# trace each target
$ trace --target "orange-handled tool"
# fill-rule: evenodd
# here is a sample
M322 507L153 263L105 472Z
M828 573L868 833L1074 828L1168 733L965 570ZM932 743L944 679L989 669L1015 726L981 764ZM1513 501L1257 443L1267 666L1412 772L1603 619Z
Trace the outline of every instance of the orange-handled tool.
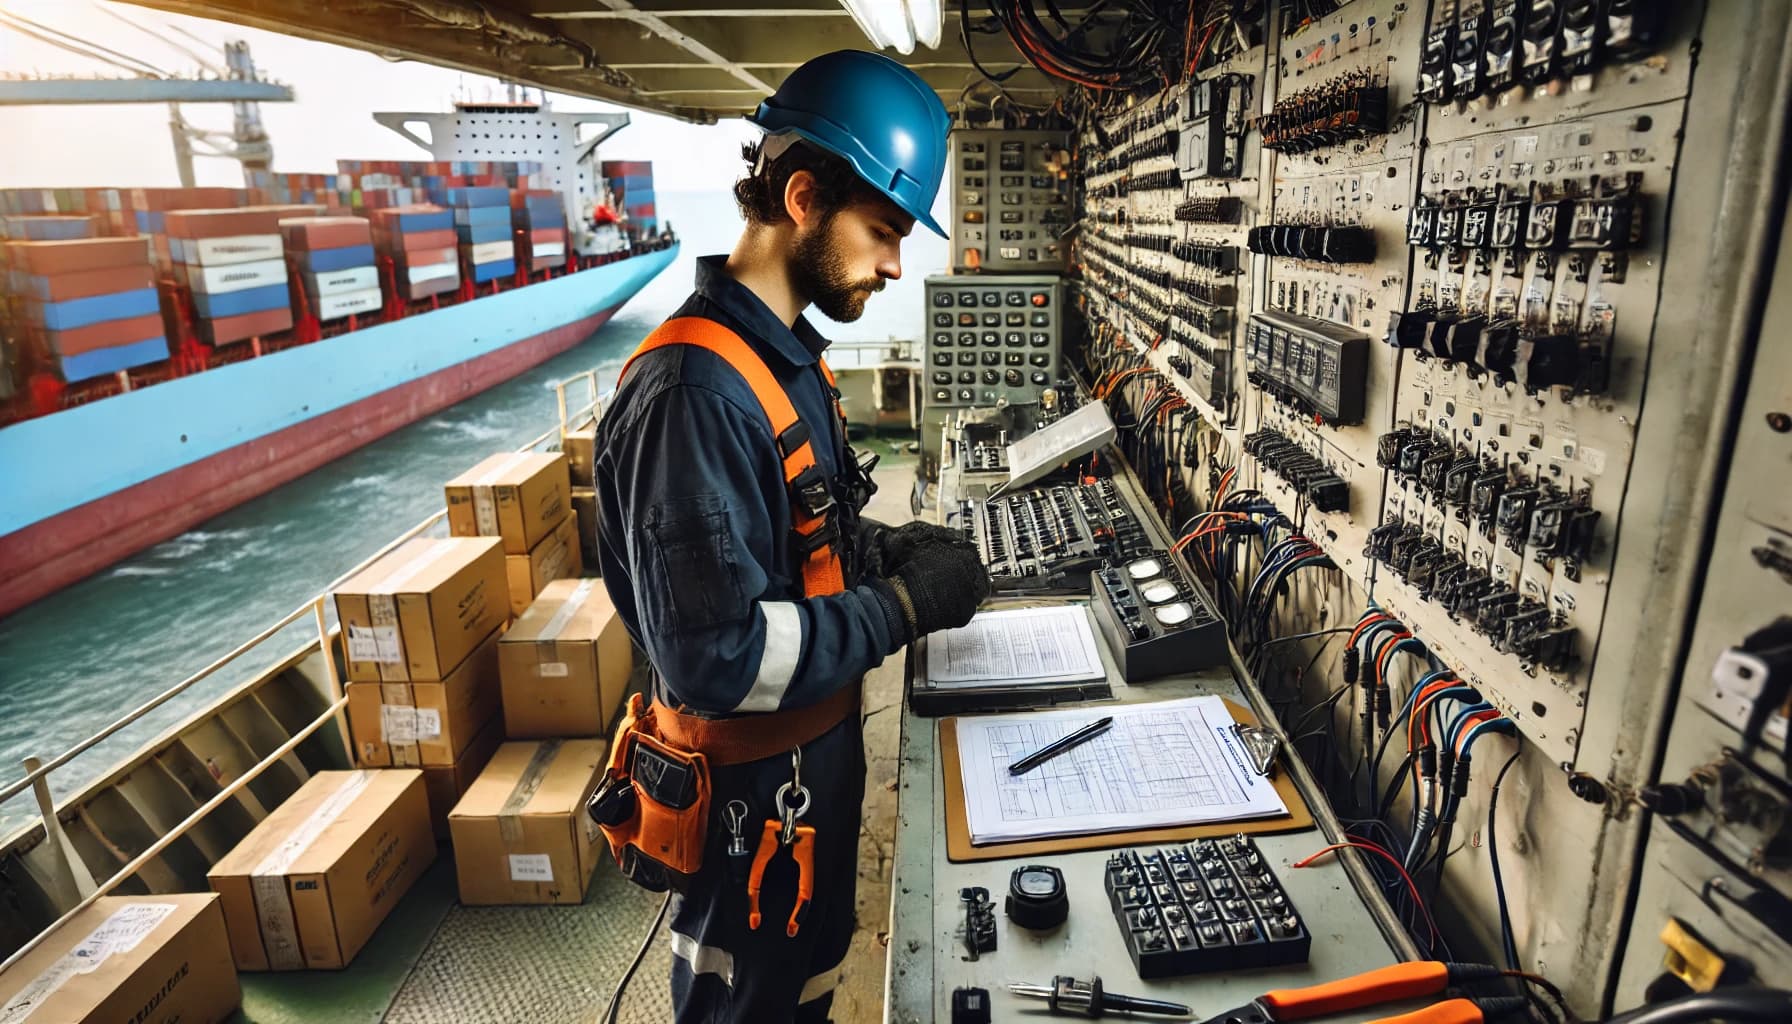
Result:
M1383 967L1338 980L1296 989L1275 990L1264 994L1246 1006L1209 1018L1206 1024L1283 1024L1387 1003L1441 994L1452 985L1500 978L1500 969L1482 964L1417 961ZM1524 1001L1496 998L1473 1001L1466 999L1448 1000L1420 1011L1388 1019L1385 1024L1480 1024L1488 1014L1506 1012L1514 1004L1521 1009Z
M815 827L795 823L789 849L798 870L796 899L786 929L788 937L796 937L813 897ZM747 884L749 907L749 929L756 930L761 926L763 917L760 907L760 894L766 868L781 846L782 821L769 818L764 825L762 837L751 866Z
M1396 964L1362 973L1351 977L1297 989L1274 990L1264 994L1259 1001L1271 1010L1275 1021L1295 1021L1373 1005L1442 993L1450 982L1449 966L1439 961L1416 961Z

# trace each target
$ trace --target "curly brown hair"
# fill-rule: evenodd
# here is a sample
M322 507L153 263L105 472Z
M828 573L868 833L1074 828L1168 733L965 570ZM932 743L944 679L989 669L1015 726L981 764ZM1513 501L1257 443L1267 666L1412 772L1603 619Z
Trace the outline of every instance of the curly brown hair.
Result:
M747 175L734 184L733 193L743 218L752 224L771 225L791 221L784 204L784 193L790 177L799 170L808 170L816 179L818 204L825 218L854 203L882 198L882 194L865 182L845 159L799 140L761 169L759 163L763 140L757 139L742 145L742 157L747 167Z

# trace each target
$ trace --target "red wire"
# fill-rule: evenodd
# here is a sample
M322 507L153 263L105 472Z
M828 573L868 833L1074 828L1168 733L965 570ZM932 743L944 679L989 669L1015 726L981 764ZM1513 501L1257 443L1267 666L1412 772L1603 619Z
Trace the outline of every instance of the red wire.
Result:
M1393 865L1407 885L1409 891L1424 917L1434 943L1440 939L1440 935L1428 909L1420 896L1416 885L1399 860L1383 847L1360 837L1350 836L1351 842L1331 844L1292 864L1292 868L1304 868L1320 857L1344 848L1351 848L1367 850L1381 856Z

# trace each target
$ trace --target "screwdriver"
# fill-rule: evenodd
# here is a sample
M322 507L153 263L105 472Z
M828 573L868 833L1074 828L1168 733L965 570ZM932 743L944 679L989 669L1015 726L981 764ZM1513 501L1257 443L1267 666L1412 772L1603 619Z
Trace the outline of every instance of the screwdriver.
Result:
M1109 1013L1144 1013L1179 1019L1192 1019L1192 1010L1187 1005L1105 992L1098 976L1086 983L1069 976L1056 976L1050 986L1019 983L1009 985L1010 993L1020 996L1047 1000L1051 1013L1099 1019Z

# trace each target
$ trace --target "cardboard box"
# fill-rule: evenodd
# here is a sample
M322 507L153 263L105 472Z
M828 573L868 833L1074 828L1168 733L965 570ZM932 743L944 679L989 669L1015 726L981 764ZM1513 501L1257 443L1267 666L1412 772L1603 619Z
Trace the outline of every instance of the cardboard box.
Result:
M576 575L582 559L578 544L577 525L569 512L560 522L551 534L540 542L526 555L505 555L511 615L522 615L550 582Z
M414 538L346 582L334 595L347 646L346 660L349 681L424 682L444 680L510 614L504 561L497 538Z
M335 969L348 965L388 913L433 860L436 853L422 772L413 768L319 772L260 823L207 873L212 890L220 894L232 952L238 970Z
M401 767L452 766L474 737L498 714L499 702L498 635L496 630L442 682L348 683L347 692L351 736L360 767Z
M446 501L451 535L458 537L500 536L505 555L526 555L558 526L569 510L569 478L564 455L514 452L491 456L446 484Z
M183 1024L215 1024L232 1018L242 999L237 974L226 948L225 923L217 894L181 893L149 896L102 897L49 936L42 944L0 975L0 1019L38 1024L100 1024L179 1021Z
M579 579L554 582L499 641L501 692L507 735L513 739L559 736L596 736L605 733L620 704L633 668L633 650L629 636L601 579Z
M601 739L577 739L503 744L449 816L461 903L469 905L524 904L576 904L581 903L600 855L608 856L600 832L583 808L600 781L608 749Z
M505 739L502 718L495 715L473 739L452 766L423 766L423 770L433 831L438 841L447 841L450 837L448 815L486 766Z
M579 427L562 431L562 450L567 459L572 489L595 488L594 464L595 460L596 424L592 423Z
M599 535L597 496L595 490L575 488L572 492L571 503L577 525L585 576L601 576L601 562L598 543Z

